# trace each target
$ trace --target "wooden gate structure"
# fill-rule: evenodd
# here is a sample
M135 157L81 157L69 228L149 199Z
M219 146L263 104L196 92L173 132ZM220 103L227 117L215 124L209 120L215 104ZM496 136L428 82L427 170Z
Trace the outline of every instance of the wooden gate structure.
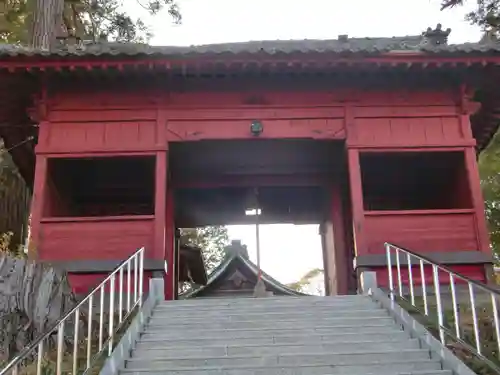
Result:
M137 247L146 246L146 270L165 274L167 300L175 296L175 227L246 222L250 219L243 214L249 189L259 188L262 201L262 222L320 222L329 294L344 294L355 288L355 270L377 269L382 286L386 278L384 244L385 240L426 254L468 276L484 281L492 261L477 167L477 153L486 146L497 127L500 49L497 44L446 45L449 32L438 28L414 37L395 38L349 38L321 41L273 41L187 47L157 47L123 44L64 46L51 53L4 45L0 51L1 121L0 134L9 146L37 134L37 145L25 144L12 150L12 155L27 183L35 185L32 212L32 236L39 259L68 269L74 289L87 289Z

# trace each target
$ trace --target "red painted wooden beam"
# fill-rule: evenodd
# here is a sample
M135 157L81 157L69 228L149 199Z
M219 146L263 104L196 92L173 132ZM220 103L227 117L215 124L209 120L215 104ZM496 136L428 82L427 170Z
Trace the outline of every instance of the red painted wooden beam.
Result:
M304 66L314 66L314 68L358 65L369 64L391 66L414 64L420 64L426 67L447 64L456 65L461 64L468 66L475 64L484 65L500 63L500 56L487 56L447 57L425 54L414 54L400 53L396 52L370 57L357 56L349 57L339 57L328 54L323 54L313 57L309 56L299 57L294 56L284 57L254 56L252 63L257 66L269 65L278 69L278 65L286 65L292 68L300 68ZM36 59L18 61L14 59L0 61L0 68L6 69L12 72L18 69L43 71L50 69L57 71L65 68L72 70L83 68L87 70L111 68L121 70L125 66L129 67L150 69L159 68L169 70L173 67L180 67L193 66L198 68L206 66L222 65L226 67L232 66L244 70L249 61L240 57L221 59L215 59L204 57L181 60L150 58L146 58L142 60L132 59L111 60L102 57L97 59L83 58L79 60L60 59L56 60Z
M332 183L334 176L320 174L300 175L295 174L293 175L250 175L210 177L202 178L198 177L188 178L177 177L172 179L171 186L176 189L187 188L193 189L200 188L240 187L284 186L323 186Z

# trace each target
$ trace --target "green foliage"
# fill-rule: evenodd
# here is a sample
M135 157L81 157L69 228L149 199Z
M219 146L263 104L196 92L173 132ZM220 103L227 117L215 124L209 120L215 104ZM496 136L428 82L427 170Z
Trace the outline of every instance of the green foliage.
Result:
M479 158L479 168L481 179L481 183L483 194L485 201L485 211L488 223L491 244L493 251L496 256L497 260L500 253L500 132L497 132L488 146L481 154Z
M18 177L17 169L10 155L5 147L2 139L0 137L0 193L6 190L9 182L14 178Z
M20 245L23 240L23 229L26 229L26 216L29 215L29 201L27 200L29 192L24 181L18 171L9 153L5 148L2 140L0 137L0 251L7 252L12 256L23 256L24 254Z
M96 42L102 40L109 40L121 42L147 42L151 36L151 32L143 20L127 13L124 8L125 2L129 5L131 0L60 0L64 2L63 22L69 35L75 34L82 39ZM28 44L32 9L36 0L0 0L0 42ZM181 22L181 17L177 3L173 0L135 0L137 4L147 11L150 15L156 15L165 8L175 22Z
M471 23L471 24L480 26L485 31L492 31L496 36L500 28L500 0L476 0L476 6L474 10L466 14L465 19ZM465 5L464 4L468 2L464 0L442 0L441 4L443 9L453 8L452 7Z
M12 232L6 232L8 233L4 233L0 234L0 252L3 253L7 253L9 250L11 239L11 238L13 234Z
M202 249L206 268L209 274L214 268L218 266L224 257L224 248L229 245L229 240L227 228L223 226L206 226L208 227L197 228L181 229L181 244L188 244L196 246Z
M209 226L208 227L196 228L186 228L180 229L181 239L180 238L181 244L192 245L201 248L204 261L207 272L209 274L221 263L225 256L225 247L229 245L229 239L226 226ZM185 293L196 287L192 282L184 282L179 284L179 293Z
M151 36L151 32L144 22L139 18L134 18L123 10L124 0L82 0L78 11L84 32L84 39L89 39L96 42L100 39L112 40L120 42L147 42ZM149 14L153 15L158 14L165 7L173 18L175 22L180 22L181 18L177 4L172 0L136 0L141 7L147 10Z
M26 25L29 12L28 7L28 0L0 0L0 41L8 43L20 43L28 40L28 28Z
M12 257L21 258L27 257L23 250L23 246L21 245L16 246L12 246L12 240L14 233L11 231L4 233L0 233L0 254L6 254Z
M304 292L305 288L310 284L312 279L313 279L319 275L324 273L324 269L316 268L309 271L304 275L297 281L293 283L286 285L290 288L299 292Z
M454 338L455 332L455 316L452 306L443 306L443 325L450 334L446 334L446 347L450 350L470 368L478 375L497 375L498 373L491 368L488 363L471 351L470 348L475 348L476 344L471 305L463 302L458 305L460 336L467 346ZM500 367L495 325L491 305L487 297L488 302L476 302L476 311L482 355L490 361L497 367ZM423 316L424 306L422 298L416 297L415 308L408 301L397 298L398 303L413 316L416 320L426 327L433 336L439 340L439 325L437 319L437 308L432 297L429 298L429 317Z

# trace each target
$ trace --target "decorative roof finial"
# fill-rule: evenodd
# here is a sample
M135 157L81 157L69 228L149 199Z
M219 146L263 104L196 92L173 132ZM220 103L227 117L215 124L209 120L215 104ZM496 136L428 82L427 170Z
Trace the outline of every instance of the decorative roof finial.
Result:
M446 45L448 40L448 37L451 32L451 28L448 28L444 31L441 24L437 24L435 29L428 27L426 31L422 33L422 37L423 36L427 44L429 44L433 46Z
M349 38L347 34L342 34L338 36L338 41L342 43L347 43Z
M241 243L241 240L232 240L230 245L225 247L226 255L226 256L230 256L234 254L236 255L240 255L245 259L249 259L248 250L247 251L247 246Z

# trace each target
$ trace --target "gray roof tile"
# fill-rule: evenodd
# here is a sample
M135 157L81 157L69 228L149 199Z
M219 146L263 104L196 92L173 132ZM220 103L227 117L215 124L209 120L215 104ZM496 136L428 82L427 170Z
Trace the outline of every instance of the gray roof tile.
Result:
M181 47L177 46L151 46L143 44L127 43L82 43L79 47L63 45L50 51L44 51L16 45L0 44L0 58L6 58L20 56L58 57L75 56L135 56L182 57L186 57L249 54L267 54L272 55L306 53L351 53L376 54L394 51L418 51L436 54L491 53L500 52L500 43L467 43L463 44L434 46L426 44L423 36L406 36L402 37L380 38L342 38L327 40L294 40L254 41L246 42L202 45Z

